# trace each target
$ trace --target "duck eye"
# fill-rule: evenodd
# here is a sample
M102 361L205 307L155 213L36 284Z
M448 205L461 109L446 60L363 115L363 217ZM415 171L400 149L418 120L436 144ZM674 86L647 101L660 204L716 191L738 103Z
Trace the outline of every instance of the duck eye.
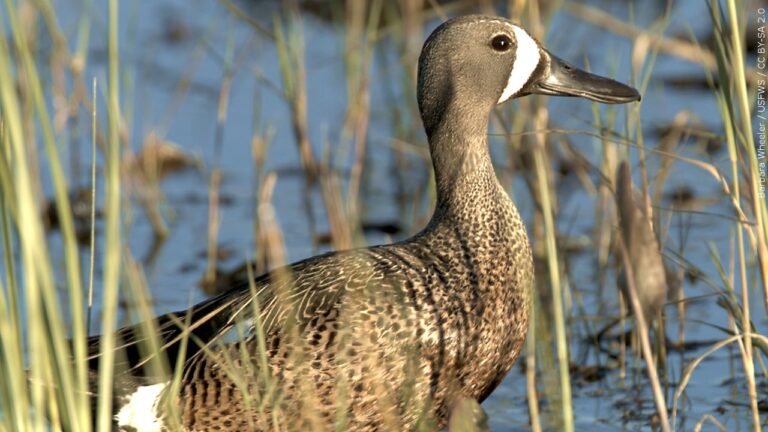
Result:
M512 42L510 38L506 34L502 34L494 37L491 42L491 45L493 49L499 52L504 52L510 49Z

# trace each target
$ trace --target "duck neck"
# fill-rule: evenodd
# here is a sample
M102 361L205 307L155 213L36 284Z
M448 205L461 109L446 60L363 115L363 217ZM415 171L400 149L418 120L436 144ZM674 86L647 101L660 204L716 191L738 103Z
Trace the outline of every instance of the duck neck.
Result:
M468 110L450 105L443 114L440 120L427 129L428 137L435 175L437 196L436 213L450 212L458 207L465 208L488 204L474 201L466 202L471 197L488 197L493 196L482 192L498 190L499 186L489 154L487 139L487 129L489 114L465 114Z

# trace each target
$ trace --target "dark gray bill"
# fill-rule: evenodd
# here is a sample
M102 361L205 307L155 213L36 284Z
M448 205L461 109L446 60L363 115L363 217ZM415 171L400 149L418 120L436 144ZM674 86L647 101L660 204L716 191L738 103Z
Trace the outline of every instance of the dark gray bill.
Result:
M547 52L550 59L548 72L540 79L530 84L529 93L549 95L582 97L596 101L610 104L627 103L640 100L641 96L636 89L611 79L589 73L577 68Z

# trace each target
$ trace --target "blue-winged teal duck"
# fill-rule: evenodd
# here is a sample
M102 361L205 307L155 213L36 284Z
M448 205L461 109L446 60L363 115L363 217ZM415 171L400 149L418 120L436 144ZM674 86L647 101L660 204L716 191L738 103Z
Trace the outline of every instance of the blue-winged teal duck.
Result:
M436 428L446 426L453 404L466 399L484 400L500 384L520 353L527 332L533 274L531 252L525 228L514 204L496 178L487 145L488 118L496 105L529 94L577 96L605 103L624 103L640 100L636 89L580 70L550 54L522 28L502 17L464 16L443 23L427 38L418 63L418 103L433 161L437 194L436 207L430 223L415 236L396 243L312 257L255 279L255 292L244 285L183 311L156 318L169 364L185 364L175 402L182 430L345 430L365 431L409 430L420 424ZM120 329L122 373L116 377L115 422L121 429L148 431L165 429L170 421L163 407L169 383L146 375L136 328ZM238 321L263 327L265 356L260 356L258 337L250 333L239 343L222 334L232 334ZM183 323L190 322L188 347L182 353ZM266 390L262 377L265 367L276 387ZM90 340L91 353L98 353L98 337ZM258 298L259 315L254 316L253 297Z

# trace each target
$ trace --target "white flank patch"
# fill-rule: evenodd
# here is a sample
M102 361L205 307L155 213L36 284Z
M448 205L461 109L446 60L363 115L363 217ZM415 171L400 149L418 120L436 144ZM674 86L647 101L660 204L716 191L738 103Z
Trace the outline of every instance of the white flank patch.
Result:
M535 41L525 30L517 26L512 26L515 36L517 44L515 55L515 60L506 86L502 94L497 103L499 104L504 102L521 90L528 81L538 65L541 57L538 44Z
M134 428L140 432L160 432L162 428L162 424L155 409L161 393L168 383L160 383L158 384L138 387L136 391L128 397L128 402L121 408L115 417L119 427L129 426Z

